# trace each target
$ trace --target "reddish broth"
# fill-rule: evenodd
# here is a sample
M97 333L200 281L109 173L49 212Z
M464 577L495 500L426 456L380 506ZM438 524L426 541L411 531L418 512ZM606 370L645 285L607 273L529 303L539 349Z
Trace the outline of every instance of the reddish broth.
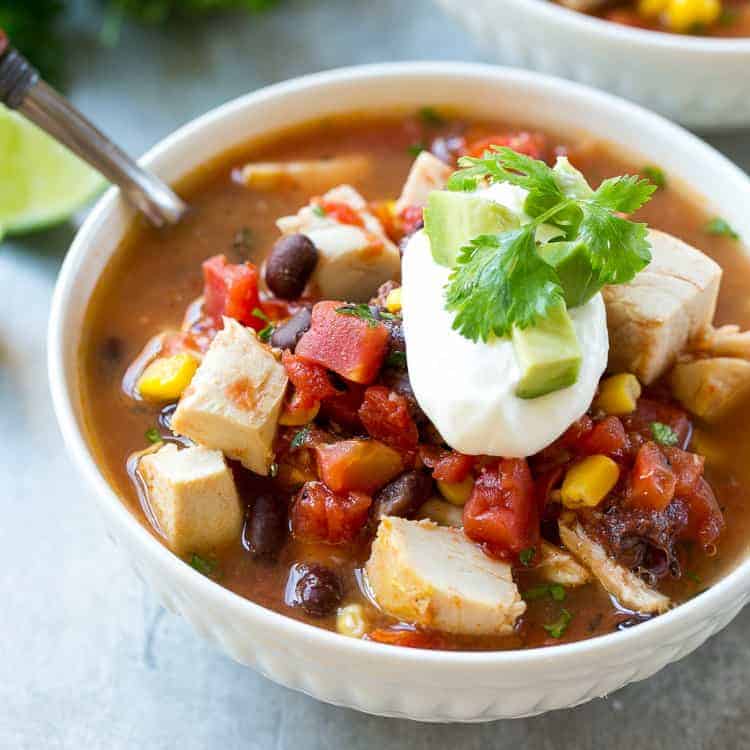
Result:
M464 132L474 138L508 130L507 124L472 122L459 117L440 124L428 124L415 117L378 119L355 117L315 123L233 151L192 174L181 189L193 209L180 225L160 232L140 223L132 229L103 275L88 309L80 353L80 373L87 437L104 474L131 511L154 536L126 467L128 457L148 444L143 434L158 423L161 408L132 400L121 388L125 371L150 337L165 329L178 329L186 308L202 291L201 261L223 252L231 262L250 260L260 263L278 236L275 218L293 213L312 196L302 188L288 187L276 191L256 192L231 180L231 170L249 160L286 160L362 152L371 156L377 168L355 185L368 200L388 200L397 196L414 157L409 148L441 134ZM750 465L742 458L750 452L750 407L714 426L696 425L713 449L705 470L725 514L726 526L715 556L689 555L683 569L689 572L680 581L663 580L659 588L680 603L693 597L726 573L745 555L749 516L744 507L744 496L750 486ZM394 626L395 620L380 613L367 601L358 584L360 569L369 554L369 541L338 547L289 540L277 563L255 562L238 541L218 555L217 582L238 594L278 612L328 628L335 628L335 616L317 619L286 603L284 594L291 565L301 562L321 562L341 572L345 587L344 602L362 602L369 611L371 628ZM709 218L696 200L667 183L639 215L655 227L677 235L715 258L725 270L716 322L750 327L750 263L735 240L709 235L704 228ZM468 649L524 648L583 639L633 625L642 618L618 609L598 584L568 590L564 606L574 617L561 639L552 638L542 626L559 618L560 603L549 598L531 601L513 636L500 638L439 637L440 647ZM619 154L616 148L586 137L560 138L548 133L551 142L565 146L573 162L595 184L608 175L637 172L645 165ZM249 499L267 482L241 471L239 486L242 498ZM538 582L533 571L520 571L516 579L522 592ZM242 243L242 228L250 228L250 249Z

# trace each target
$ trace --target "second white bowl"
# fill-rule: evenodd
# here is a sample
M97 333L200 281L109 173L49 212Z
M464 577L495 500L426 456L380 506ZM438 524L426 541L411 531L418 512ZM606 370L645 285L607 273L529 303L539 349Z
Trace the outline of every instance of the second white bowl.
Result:
M694 129L725 129L750 125L750 38L712 38L671 34L628 27L569 10L549 0L436 0L453 16L468 27L498 62L545 72L590 85L635 101Z

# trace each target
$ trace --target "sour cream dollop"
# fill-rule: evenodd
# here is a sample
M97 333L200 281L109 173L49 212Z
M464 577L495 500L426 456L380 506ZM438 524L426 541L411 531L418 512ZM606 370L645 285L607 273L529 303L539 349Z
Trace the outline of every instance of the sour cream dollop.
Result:
M451 270L433 262L429 239L423 230L413 235L407 244L402 263L402 310L409 376L416 399L449 446L464 454L515 457L529 457L549 445L589 408L607 363L608 343L605 307L600 293L584 305L569 311L582 349L582 360L579 378L574 385L535 399L525 400L515 396L520 374L511 340L498 340L473 342L452 329L454 314L445 310L444 290Z

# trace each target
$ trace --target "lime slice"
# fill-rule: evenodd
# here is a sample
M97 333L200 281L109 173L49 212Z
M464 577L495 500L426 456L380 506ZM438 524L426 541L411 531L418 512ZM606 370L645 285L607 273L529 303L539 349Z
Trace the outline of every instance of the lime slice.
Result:
M103 188L105 182L99 174L66 149L20 115L0 105L0 234L18 234L43 228L65 220Z

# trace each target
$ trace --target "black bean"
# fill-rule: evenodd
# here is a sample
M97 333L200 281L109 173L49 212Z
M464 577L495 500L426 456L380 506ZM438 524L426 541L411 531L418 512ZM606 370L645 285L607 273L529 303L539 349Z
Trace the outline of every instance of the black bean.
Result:
M309 614L316 617L323 617L333 613L340 603L343 597L343 589L339 577L333 570L317 564L299 566L300 576L296 583L294 604L301 607Z
M387 485L375 496L372 513L374 519L378 520L384 516L389 515L407 517L415 513L432 494L432 479L427 473L420 471L410 471L401 475Z
M254 558L272 560L276 558L285 542L288 531L288 510L286 502L280 497L270 493L261 493L255 497L247 513L242 535L242 544Z
M271 345L280 349L288 349L293 352L302 334L310 328L311 322L311 311L307 308L302 308L283 324L275 329L271 337Z
M287 299L296 299L301 295L316 265L318 258L318 250L309 238L302 234L292 234L280 238L275 244L266 262L265 277L268 287L276 296Z

